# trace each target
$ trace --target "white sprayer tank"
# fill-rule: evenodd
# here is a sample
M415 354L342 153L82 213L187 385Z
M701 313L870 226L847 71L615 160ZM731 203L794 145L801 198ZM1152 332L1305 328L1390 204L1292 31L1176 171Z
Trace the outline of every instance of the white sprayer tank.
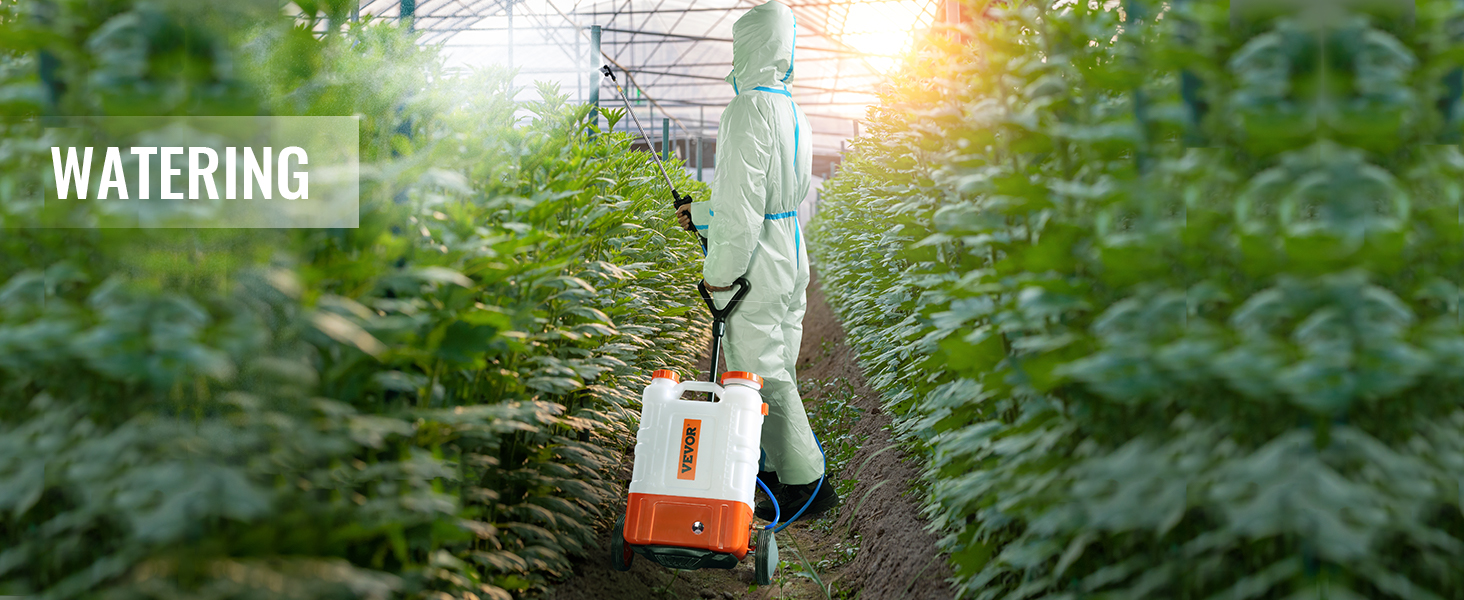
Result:
M626 543L701 548L743 557L748 549L762 425L767 408L760 397L761 377L745 372L727 372L719 384L696 381L680 382L672 371L657 370L643 394L642 416L637 438L625 530ZM689 394L684 400L682 394L687 392L711 392L717 401L708 402L704 393Z

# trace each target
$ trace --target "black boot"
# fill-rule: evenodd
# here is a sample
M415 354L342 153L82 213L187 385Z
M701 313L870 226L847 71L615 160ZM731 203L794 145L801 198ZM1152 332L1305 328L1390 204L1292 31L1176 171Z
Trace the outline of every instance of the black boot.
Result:
M780 484L776 471L759 471L756 477L760 480L769 488L775 491Z
M779 481L776 472L770 471L759 471L757 478L763 483L773 496L777 496L782 494L783 485ZM764 492L764 497L756 501L755 510L755 516L761 514L765 507L767 511L773 511L771 501L767 496L767 492ZM758 486L757 490L762 490L763 486Z
M796 485L783 485L774 491L781 512L780 516L783 521L788 521L801 509L808 505L796 520L802 520L816 517L838 505L840 499L834 488L834 483L831 479L821 483L817 480L808 484ZM776 515L772 502L758 502L755 511L755 517L767 521L772 521Z

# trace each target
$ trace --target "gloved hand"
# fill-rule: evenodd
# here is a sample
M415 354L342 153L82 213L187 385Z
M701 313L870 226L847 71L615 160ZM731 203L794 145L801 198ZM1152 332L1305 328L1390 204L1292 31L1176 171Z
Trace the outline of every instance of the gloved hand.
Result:
M672 193L674 199L673 203L677 216L678 222L682 228L688 231L697 232L690 215L689 207L693 200L690 195L681 195L673 188Z

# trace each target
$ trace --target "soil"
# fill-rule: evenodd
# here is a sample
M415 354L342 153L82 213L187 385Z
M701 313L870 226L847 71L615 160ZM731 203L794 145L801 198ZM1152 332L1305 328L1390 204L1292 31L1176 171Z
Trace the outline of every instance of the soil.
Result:
M919 480L919 466L897 447L881 452L895 443L889 431L890 417L881 410L878 395L868 387L852 349L845 344L845 332L824 298L816 274L808 292L808 306L798 368L800 380L843 378L855 389L853 404L864 412L852 431L863 443L848 464L861 478L836 510L815 521L801 521L778 534L780 557L796 563L795 546L811 565L838 558L836 548L852 534L861 544L853 557L818 575L838 597L872 600L948 600L955 596L949 585L950 569L936 547L937 536L926 530L927 522L921 517L918 498L910 492L909 482ZM574 565L574 574L542 596L547 600L638 600L654 598L809 599L826 598L816 582L794 569L783 569L770 586L755 586L752 560L745 560L733 570L672 571L637 556L629 572L615 572L609 565L608 535L602 535L602 547ZM628 448L620 469L620 478L628 486L633 457ZM816 391L804 398L805 404L814 407L821 399ZM608 514L624 511L624 498L619 498Z

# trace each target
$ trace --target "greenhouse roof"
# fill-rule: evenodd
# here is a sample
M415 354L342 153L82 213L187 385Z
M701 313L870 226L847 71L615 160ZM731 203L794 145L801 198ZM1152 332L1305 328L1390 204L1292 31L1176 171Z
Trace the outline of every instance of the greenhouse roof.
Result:
M663 118L669 118L673 136L714 137L720 110L735 94L724 79L730 71L732 24L759 0L360 0L360 14L388 18L411 16L424 44L441 44L450 71L494 64L519 68L518 85L529 87L536 81L555 81L573 98L582 102L590 100L592 87L598 85L602 107L623 108L615 90L595 72L601 64L611 63L642 123L659 136ZM881 80L919 32L931 26L943 12L946 0L898 0L876 1L784 0L798 17L797 72L792 92L810 119L816 152L838 152L842 141L859 134L858 125ZM600 25L602 58L590 60L591 29ZM619 128L634 127L628 119Z

